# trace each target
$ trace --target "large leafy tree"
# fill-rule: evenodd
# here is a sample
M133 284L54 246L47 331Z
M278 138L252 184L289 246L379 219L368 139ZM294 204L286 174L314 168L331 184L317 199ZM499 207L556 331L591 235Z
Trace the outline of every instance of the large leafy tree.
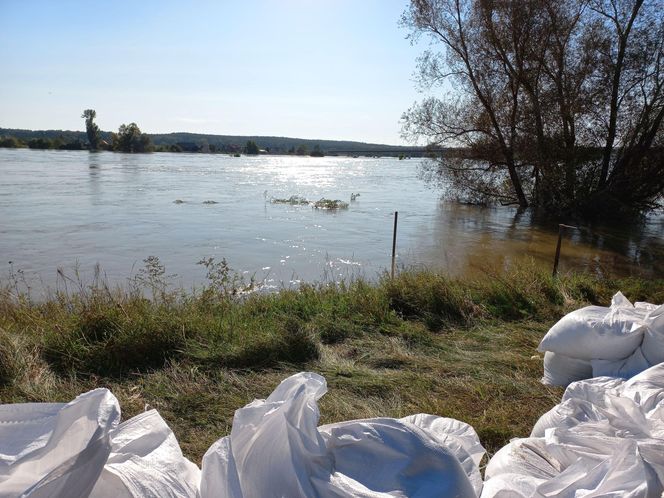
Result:
M458 196L478 202L497 201L533 207L549 215L606 213L608 209L636 212L652 209L661 199L664 188L664 15L656 0L413 0L402 18L412 37L429 35L433 47L419 59L419 83L440 93L413 106L404 116L404 136L424 139L437 145L462 146L462 152L430 164L430 169L451 184Z
M85 109L81 117L85 118L86 132L90 147L91 150L97 150L99 146L100 140L100 132L99 128L96 123L93 122L96 117L96 111L92 109Z
M147 134L142 133L137 124L133 122L129 124L122 124L119 128L118 133L112 133L112 148L116 151L134 153L151 152L153 148L152 142Z
M252 155L258 155L259 153L259 148L255 141L249 140L246 144L244 150L245 154Z

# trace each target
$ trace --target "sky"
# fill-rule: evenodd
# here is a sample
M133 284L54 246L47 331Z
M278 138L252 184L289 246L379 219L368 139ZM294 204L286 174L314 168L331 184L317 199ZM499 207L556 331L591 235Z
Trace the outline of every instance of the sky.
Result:
M158 133L181 131L235 135L267 135L319 139L342 139L402 145L399 121L402 113L421 97L413 80L417 57L424 48L411 45L398 21L408 2L404 0L298 0L136 1L0 0L0 127L11 128L84 130L83 109L96 109L97 122L102 130L115 130L123 123L136 122L143 132Z

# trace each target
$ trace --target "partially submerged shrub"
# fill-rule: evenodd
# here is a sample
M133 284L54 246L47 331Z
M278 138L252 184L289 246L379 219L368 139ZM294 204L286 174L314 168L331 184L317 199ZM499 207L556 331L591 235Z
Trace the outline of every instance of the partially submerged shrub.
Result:
M317 209L332 210L345 209L349 208L349 204L343 201L336 199L335 200L323 198L317 201L311 201L301 196L295 195L288 198L272 198L270 203L277 204L300 205L310 205Z
M302 205L309 205L310 201L303 197L298 195L293 195L288 198L275 198L271 199L271 203L276 204Z
M349 206L349 204L343 201L337 199L335 200L322 198L314 203L314 207L318 209L332 210L343 209L347 209Z

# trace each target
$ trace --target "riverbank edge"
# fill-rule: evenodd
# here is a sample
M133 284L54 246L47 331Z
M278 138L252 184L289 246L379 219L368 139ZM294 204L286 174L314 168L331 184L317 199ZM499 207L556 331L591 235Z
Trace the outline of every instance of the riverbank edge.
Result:
M474 425L490 455L514 437L527 436L538 417L559 402L562 390L541 385L542 355L535 350L542 336L563 314L589 304L607 305L619 289L632 301L664 302L664 280L612 279L572 272L555 279L532 263L516 267L505 273L489 273L471 280L450 278L430 271L402 271L394 280L385 275L374 284L360 279L338 284L311 284L270 294L246 294L246 284L220 263L208 269L208 284L194 293L168 288L159 267L147 268L130 287L115 290L98 281L55 293L43 302L32 302L15 283L4 283L0 291L0 399L1 403L68 401L91 388L108 387L120 399L124 420L149 408L157 408L174 431L186 455L197 463L212 442L230 432L234 411L256 398L265 398L287 375L308 369L327 377L329 392L321 401L321 423L377 416L399 417L420 412L455 418Z

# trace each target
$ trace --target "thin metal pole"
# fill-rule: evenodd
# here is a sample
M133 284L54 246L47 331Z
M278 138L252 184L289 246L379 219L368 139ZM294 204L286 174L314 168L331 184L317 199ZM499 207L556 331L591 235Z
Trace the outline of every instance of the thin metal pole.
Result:
M391 273L391 277L393 280L395 273L395 268L396 246L397 229L398 217L398 211L395 211L394 216L394 226L393 233L392 250Z

